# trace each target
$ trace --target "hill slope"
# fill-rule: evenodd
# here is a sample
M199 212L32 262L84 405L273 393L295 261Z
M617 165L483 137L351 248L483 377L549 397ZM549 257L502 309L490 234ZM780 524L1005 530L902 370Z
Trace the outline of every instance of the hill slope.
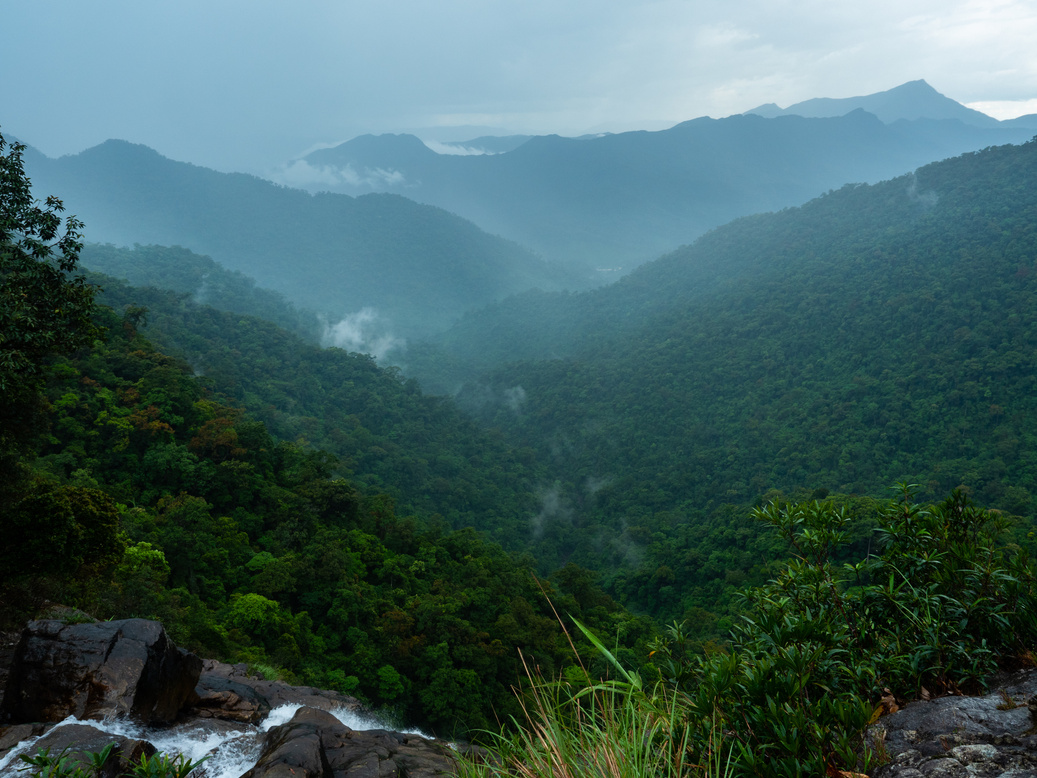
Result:
M313 152L299 163L300 182L308 165L314 187L356 194L375 191L394 192L459 213L486 229L533 247L549 258L578 264L589 270L633 266L671 250L736 217L797 205L848 182L875 182L899 175L926 163L992 145L1025 142L1037 131L1037 126L1005 126L992 119L983 127L970 120L972 112L920 82L930 99L918 101L916 82L876 96L866 105L892 118L906 104L918 111L908 120L888 122L849 107L826 119L787 115L772 118L754 115L694 119L661 132L632 132L588 138L535 137L506 153L470 156L438 155L411 136L363 136L333 148ZM595 274L604 281L617 275L606 271Z
M773 489L823 489L879 495L889 484L906 477L934 496L965 483L982 503L1032 517L1037 416L1037 187L1037 142L968 154L875 186L847 187L797 209L739 220L639 270L611 287L579 295L530 295L482 313L451 334L454 358L485 359L496 333L526 347L527 361L497 366L460 394L486 420L501 426L515 445L530 445L553 463L556 511L545 519L539 556L570 558L588 566L607 566L648 557L677 571L698 521L724 503L750 503Z
M559 288L563 281L558 271L517 245L485 233L457 216L393 195L350 196L329 194L310 195L242 174L225 174L164 158L149 148L115 140L75 155L51 160L37 153L26 155L26 166L37 192L62 191L66 208L89 224L91 240L121 244L144 243L184 246L210 256L226 268L242 272L300 304L337 318L369 307L382 317L383 329L407 336L445 327L465 310L528 288Z

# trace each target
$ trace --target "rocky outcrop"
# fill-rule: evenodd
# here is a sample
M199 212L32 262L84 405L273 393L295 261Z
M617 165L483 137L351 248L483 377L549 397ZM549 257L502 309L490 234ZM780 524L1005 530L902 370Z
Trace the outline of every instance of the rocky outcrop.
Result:
M327 711L338 709L360 710L361 706L356 699L336 692L266 680L250 676L245 665L231 665L205 659L195 693L195 699L187 714L200 718L212 718L256 724L272 709L287 704L296 704Z
M242 778L273 778L281 776L295 776L299 778L386 778L390 776L421 778L457 774L457 761L449 748L423 738L385 730L353 731L329 713L312 708L301 708L289 722L273 729L266 735L262 754L254 768L245 774Z
M290 721L263 734L259 760L248 776L303 778L308 775L341 778L400 776L419 778L455 774L457 765L453 752L446 746L418 736L382 730L352 730L328 711L360 711L359 701L341 694L251 677L245 666L203 661L174 647L159 623L140 620L69 625L58 619L31 622L20 638L8 673L6 691L0 706L0 760L9 755L0 775L17 775L15 746L33 737L30 754L43 748L79 761L115 742L105 774L118 775L155 751L144 729L132 728L137 737L108 734L84 719L126 716L141 725L169 725L161 733L166 736L201 730L207 735L257 736L256 724L281 705L302 705ZM54 725L72 715L81 722Z
M31 621L23 633L14 654L0 711L0 723L11 723L59 721L71 715L79 719L126 716L145 724L169 723L175 719L184 705L193 698L202 665L200 658L176 648L159 622L132 619L120 621L68 624L58 620Z
M1032 708L1037 708L1037 671L1029 670L1005 678L995 693L976 697L949 697L913 702L897 712L882 718L868 733L873 752L887 755L888 763L872 771L872 778L961 778L969 776L988 778L1037 778L1037 729Z

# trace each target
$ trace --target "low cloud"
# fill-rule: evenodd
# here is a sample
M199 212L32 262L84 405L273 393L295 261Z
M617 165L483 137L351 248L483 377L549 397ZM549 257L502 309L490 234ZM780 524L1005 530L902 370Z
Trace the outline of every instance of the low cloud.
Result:
M540 502L540 511L530 519L534 538L541 538L548 523L562 523L571 527L573 512L564 496L560 483L556 483L549 487L541 487L537 492L537 496Z
M909 200L920 205L922 209L927 211L933 208L939 200L939 195L933 191L918 192L918 186L917 177L912 173L910 178L910 182L906 191Z
M401 171L381 168L366 168L358 171L348 164L342 167L324 166L315 166L303 159L298 159L279 168L271 176L274 181L290 187L314 189L322 187L335 188L346 186L354 188L367 188L379 190L392 187L402 187L408 184L405 176Z
M437 154L446 155L472 156L479 155L494 155L496 152L473 146L465 146L446 143L433 140L424 140L421 142Z
M598 478L593 476L587 476L584 487L587 494L593 496L603 489L611 484L612 479L607 477Z
M405 341L392 335L387 323L379 315L375 309L368 307L346 316L335 324L325 323L321 341L323 346L340 348L354 352L370 354L378 359L383 359L387 353L404 345Z
M503 398L506 405L515 413L519 413L526 401L527 397L526 390L520 385L503 390Z

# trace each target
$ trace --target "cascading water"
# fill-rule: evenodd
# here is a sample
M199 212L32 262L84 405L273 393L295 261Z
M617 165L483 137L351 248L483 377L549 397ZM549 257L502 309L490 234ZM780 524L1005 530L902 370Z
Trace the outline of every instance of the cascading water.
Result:
M70 717L57 724L52 729L70 724L88 724L111 735L149 741L161 753L169 755L182 755L193 761L209 757L199 768L191 773L194 778L237 778L254 766L260 755L262 733L289 721L302 705L289 703L273 709L259 725L209 726L197 723L166 729L156 729L143 727L126 719L112 719L100 721L80 720ZM343 724L356 731L390 728L375 716L367 716L345 708L340 708L329 711ZM21 742L0 760L0 776L18 776L21 764L20 755L35 753L35 743L41 738L33 737ZM413 729L401 731L431 739L429 735Z

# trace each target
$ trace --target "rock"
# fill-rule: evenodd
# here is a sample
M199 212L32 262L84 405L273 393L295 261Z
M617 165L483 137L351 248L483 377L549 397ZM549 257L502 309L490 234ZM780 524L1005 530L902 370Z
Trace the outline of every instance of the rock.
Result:
M888 762L869 773L874 778L916 778L920 774L930 778L952 778L957 775L975 778L1037 778L1037 739L1029 703L1037 694L1037 671L1029 670L1005 678L996 693L974 697L953 696L911 703L897 712L882 718L869 730L868 739L874 752L888 755Z
M201 718L214 718L252 724L259 723L271 709L270 703L251 686L220 676L202 673L195 691L196 700L191 710L192 715Z
M31 752L32 756L47 748L50 755L56 757L67 750L67 755L76 763L85 767L90 765L87 753L99 753L110 744L115 744L101 774L102 778L115 778L127 772L131 765L140 763L142 754L151 757L157 750L148 742L107 733L87 724L68 724L51 728L49 732L34 743Z
M449 748L421 737L382 730L354 731L327 712L305 707L298 710L292 720L267 732L260 758L254 768L241 778L385 778L389 776L404 776L418 778L457 774L457 761Z
M6 727L0 727L0 760L13 748L23 741L42 735L48 729L50 725L39 723L22 724Z
M192 698L201 671L201 660L192 654L177 649L158 622L132 619L119 621L69 625L57 620L31 621L23 632L14 656L0 713L0 722L16 723L63 720L71 714L79 719L126 715L144 724L166 723L174 720L186 702Z
M195 701L189 713L200 718L212 718L249 723L258 723L273 709L283 705L294 704L329 711L345 708L352 711L359 711L362 707L359 701L341 693L302 686L295 686L250 676L245 665L231 665L205 659L195 692Z

